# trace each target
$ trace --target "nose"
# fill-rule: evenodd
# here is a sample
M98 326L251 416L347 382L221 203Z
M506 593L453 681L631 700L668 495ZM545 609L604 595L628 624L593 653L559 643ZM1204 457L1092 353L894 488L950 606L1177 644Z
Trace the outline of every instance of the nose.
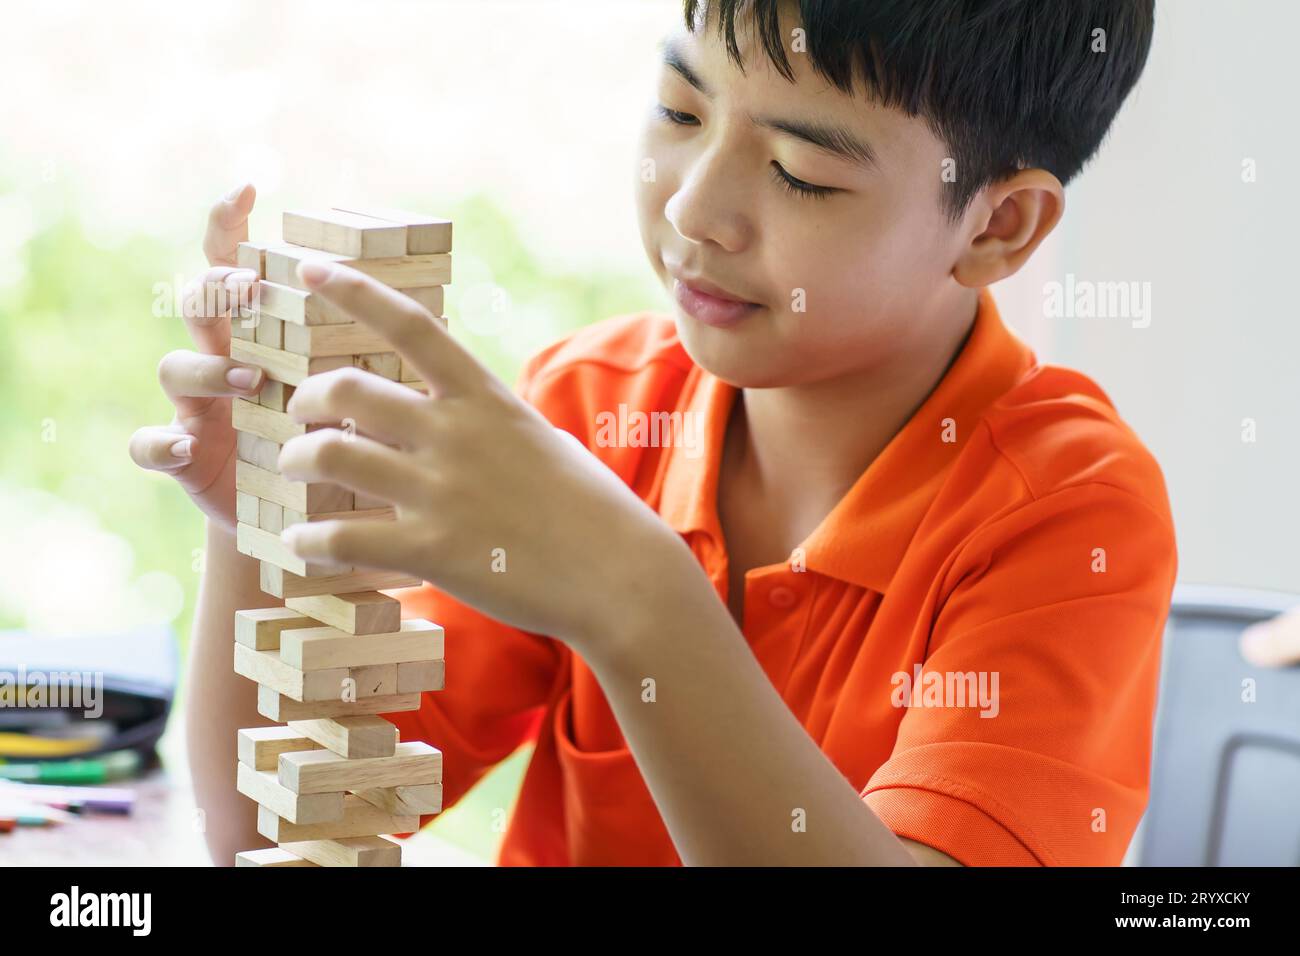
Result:
M715 243L727 252L741 252L752 240L753 224L747 209L748 201L743 176L736 166L736 160L726 149L714 148L698 156L687 171L677 189L665 205L665 217L685 240L700 244Z

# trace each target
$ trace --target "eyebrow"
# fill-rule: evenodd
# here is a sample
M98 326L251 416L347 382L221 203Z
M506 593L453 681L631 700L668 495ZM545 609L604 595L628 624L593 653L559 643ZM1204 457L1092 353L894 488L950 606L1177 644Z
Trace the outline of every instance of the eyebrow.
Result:
M706 97L713 98L713 92L688 64L676 42L671 38L665 38L660 44L664 64L674 70L688 83Z
M876 166L875 152L842 124L823 124L812 122L750 117L755 125L794 137L835 156L866 166Z
M749 118L754 125L801 140L825 152L860 165L877 166L876 153L843 123L824 123L767 117L756 117L751 114ZM664 39L660 45L664 64L678 74L686 82L707 98L712 99L714 95L711 89L686 61L680 49L672 39Z

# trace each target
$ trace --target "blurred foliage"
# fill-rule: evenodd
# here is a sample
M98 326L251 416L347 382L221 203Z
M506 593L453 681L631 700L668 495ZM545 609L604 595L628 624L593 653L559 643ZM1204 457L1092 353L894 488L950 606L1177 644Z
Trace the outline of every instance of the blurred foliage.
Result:
M159 283L176 284L194 264L204 222L203 210L195 210L193 247L182 249L155 237L126 238L111 249L93 243L73 215L62 213L30 234L0 285L0 484L46 490L94 512L104 529L125 539L134 551L136 575L160 570L175 576L185 594L185 610L175 623L184 655L199 578L195 557L203 543L203 518L172 480L138 470L127 456L128 438L139 425L171 421L172 411L156 380L156 367L163 353L190 345L182 320L152 315ZM663 300L649 275L579 274L551 269L492 201L480 195L450 206L419 199L411 205L450 216L455 222L454 283L448 288L447 309L453 331L493 372L512 382L525 356L565 332L614 314L642 309ZM521 751L434 828L438 834L479 855L490 856L501 836L490 827L493 809L511 804L526 758ZM462 257L475 284L494 284L507 292L510 306L490 322L458 322L457 307ZM21 609L0 607L0 627L22 627Z

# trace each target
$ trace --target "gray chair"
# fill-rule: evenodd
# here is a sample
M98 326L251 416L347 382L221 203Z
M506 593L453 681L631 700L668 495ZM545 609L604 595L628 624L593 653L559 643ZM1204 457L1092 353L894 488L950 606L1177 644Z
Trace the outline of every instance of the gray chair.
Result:
M1154 742L1150 801L1125 862L1142 866L1300 866L1300 667L1261 670L1245 661L1238 651L1238 637L1244 628L1300 604L1300 597L1283 593L1179 585L1176 589L1166 630ZM1254 702L1244 701L1247 680L1253 681Z

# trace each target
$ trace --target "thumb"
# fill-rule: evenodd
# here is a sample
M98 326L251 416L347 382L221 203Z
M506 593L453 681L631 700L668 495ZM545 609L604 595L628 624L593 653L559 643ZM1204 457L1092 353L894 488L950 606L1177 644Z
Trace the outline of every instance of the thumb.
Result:
M247 222L256 198L256 191L252 184L243 184L231 190L211 208L203 244L204 252L210 265L233 265L236 260L238 244L248 238Z

